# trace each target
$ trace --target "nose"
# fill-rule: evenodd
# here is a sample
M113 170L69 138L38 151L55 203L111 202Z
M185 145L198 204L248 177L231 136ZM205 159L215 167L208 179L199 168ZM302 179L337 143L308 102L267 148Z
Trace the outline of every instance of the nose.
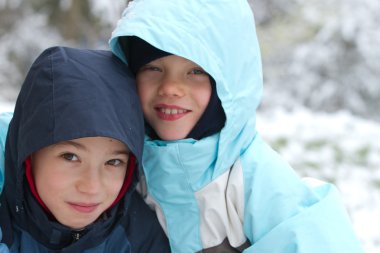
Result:
M158 95L163 96L176 97L180 97L184 96L185 92L183 83L179 80L175 78L168 76L164 78L163 78L161 83L158 89Z
M77 181L77 190L82 193L89 194L94 194L98 193L101 189L101 178L100 171L98 168L89 166L79 175L79 179Z

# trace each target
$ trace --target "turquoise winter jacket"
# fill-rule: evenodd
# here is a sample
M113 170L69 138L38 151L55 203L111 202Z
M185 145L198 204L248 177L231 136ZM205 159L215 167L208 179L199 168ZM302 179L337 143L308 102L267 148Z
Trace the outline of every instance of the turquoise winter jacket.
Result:
M4 160L5 144L8 127L10 121L13 115L13 114L9 112L10 113L0 113L0 195L1 193L3 188L4 180Z
M263 141L256 129L256 111L262 96L262 69L259 45L257 40L253 15L247 0L134 0L129 4L112 35L109 46L117 56L127 62L118 40L122 36L138 36L152 45L164 51L184 57L198 64L215 79L217 91L227 118L225 126L220 133L197 141L192 139L173 141L151 140L146 136L143 163L146 186L141 189L147 201L154 208L169 238L173 252L222 252L301 253L356 253L363 252L336 188L330 184L300 178L286 162Z

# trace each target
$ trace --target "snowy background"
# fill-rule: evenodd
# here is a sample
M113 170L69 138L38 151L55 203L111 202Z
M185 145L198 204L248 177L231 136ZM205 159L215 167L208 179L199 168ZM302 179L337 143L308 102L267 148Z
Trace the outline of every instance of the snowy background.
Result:
M264 98L258 114L258 129L265 139L292 164L301 176L311 176L335 183L339 188L358 235L367 253L380 253L380 65L380 0L251 0L250 3L255 14L258 34L262 51L265 85ZM42 50L49 46L60 45L105 49L111 32L127 1L83 0L79 1L63 0L52 1L44 0L0 0L0 111L12 111L15 99L28 69L33 61Z

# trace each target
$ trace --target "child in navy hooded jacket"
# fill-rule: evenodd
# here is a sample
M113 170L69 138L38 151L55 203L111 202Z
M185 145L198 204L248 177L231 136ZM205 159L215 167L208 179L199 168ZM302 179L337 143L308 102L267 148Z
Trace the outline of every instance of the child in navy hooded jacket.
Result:
M20 91L13 117L10 123L5 146L5 180L1 197L0 216L0 224L2 232L0 252L36 252L116 252L169 252L167 239L154 215L134 190L138 177L143 145L143 120L134 82L124 64L107 51L53 47L44 51L33 64Z

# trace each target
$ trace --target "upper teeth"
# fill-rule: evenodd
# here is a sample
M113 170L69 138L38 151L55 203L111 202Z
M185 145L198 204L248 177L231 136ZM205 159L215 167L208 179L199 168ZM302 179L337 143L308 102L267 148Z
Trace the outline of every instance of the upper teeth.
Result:
M181 114L186 112L188 110L180 109L174 109L164 108L160 108L160 110L162 113L169 114Z

